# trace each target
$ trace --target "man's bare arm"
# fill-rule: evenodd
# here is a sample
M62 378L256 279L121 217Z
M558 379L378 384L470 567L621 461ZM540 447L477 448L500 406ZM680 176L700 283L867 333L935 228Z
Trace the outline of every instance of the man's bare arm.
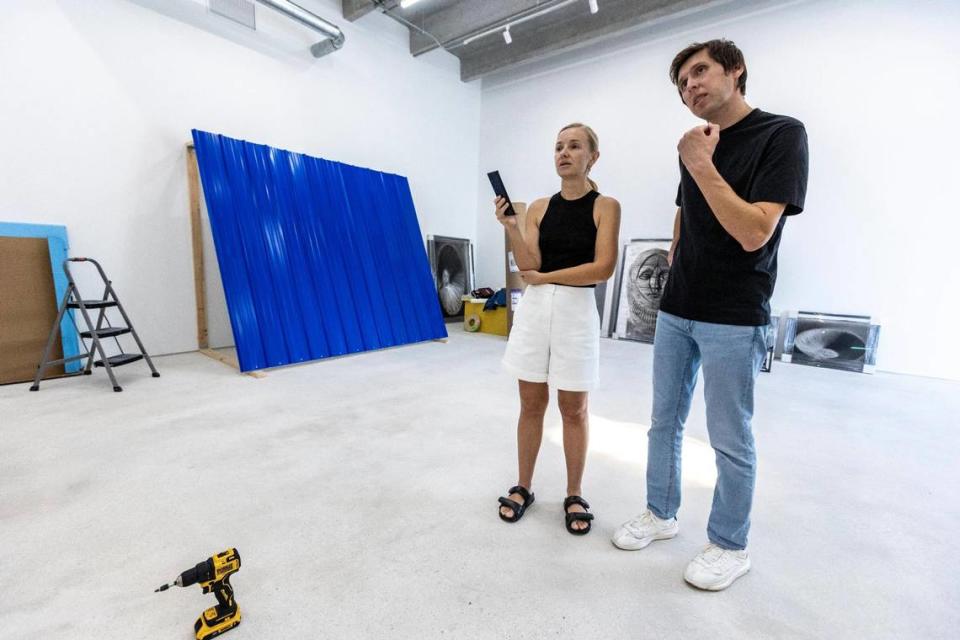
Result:
M712 156L719 140L720 128L717 124L709 123L694 128L685 133L678 145L681 160L703 194L709 207L725 230L748 252L757 251L769 241L786 207L785 203L758 202L752 203L740 198L720 174L713 163Z
M709 166L700 167L695 171L690 172L718 221L731 236L738 241L745 251L751 252L762 248L771 238L786 207L786 203L755 202L751 204L738 196L711 163Z

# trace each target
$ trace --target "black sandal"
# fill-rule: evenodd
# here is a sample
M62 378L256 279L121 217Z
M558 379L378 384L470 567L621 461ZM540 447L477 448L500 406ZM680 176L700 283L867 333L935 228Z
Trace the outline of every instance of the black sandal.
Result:
M513 523L519 521L528 507L533 504L535 500L535 495L522 486L514 486L508 490L508 495L516 493L520 495L523 499L523 504L520 504L508 497L500 497L498 500L501 506L511 509L514 514L510 517L505 516L503 512L498 508L498 513L501 519L507 522Z
M589 504L580 496L571 495L567 497L564 502L564 506L566 526L567 531L574 535L585 535L590 531L592 526L590 521L594 519L594 515L587 512L570 512L566 510L572 505L577 504L586 509L590 508ZM582 529L573 528L573 523L578 521L586 523L586 527Z

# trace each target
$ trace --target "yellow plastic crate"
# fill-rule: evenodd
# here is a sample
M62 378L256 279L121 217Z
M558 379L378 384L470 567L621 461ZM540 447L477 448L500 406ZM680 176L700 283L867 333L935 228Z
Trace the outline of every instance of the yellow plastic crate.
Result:
M499 307L494 310L484 311L483 309L486 299L469 298L464 300L465 305L464 314L464 328L467 332L472 330L490 334L504 336L508 336L508 319L506 307ZM479 328L475 329L473 325L479 319Z

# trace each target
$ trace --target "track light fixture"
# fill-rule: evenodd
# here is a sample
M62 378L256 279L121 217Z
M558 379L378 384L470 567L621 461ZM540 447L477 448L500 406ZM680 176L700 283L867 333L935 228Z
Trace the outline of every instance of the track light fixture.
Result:
M403 10L407 8L419 1L420 0L401 0L400 5L400 6Z
M512 43L512 36L510 32L511 27L541 16L581 0L561 0L556 3L533 13L523 15L505 24L501 24L488 29L465 38L460 46L468 45L475 40L500 32L506 44ZM598 0L588 0L588 6L591 14L595 14L599 11ZM418 0L410 0L410 4Z

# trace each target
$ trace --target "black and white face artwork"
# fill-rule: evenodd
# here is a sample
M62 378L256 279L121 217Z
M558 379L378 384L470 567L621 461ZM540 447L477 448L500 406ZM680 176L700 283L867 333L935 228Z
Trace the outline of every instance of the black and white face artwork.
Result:
M658 248L651 248L637 255L629 267L627 273L628 282L626 283L629 313L626 325L626 338L652 342L655 331L657 314L669 272L669 267L666 250Z

